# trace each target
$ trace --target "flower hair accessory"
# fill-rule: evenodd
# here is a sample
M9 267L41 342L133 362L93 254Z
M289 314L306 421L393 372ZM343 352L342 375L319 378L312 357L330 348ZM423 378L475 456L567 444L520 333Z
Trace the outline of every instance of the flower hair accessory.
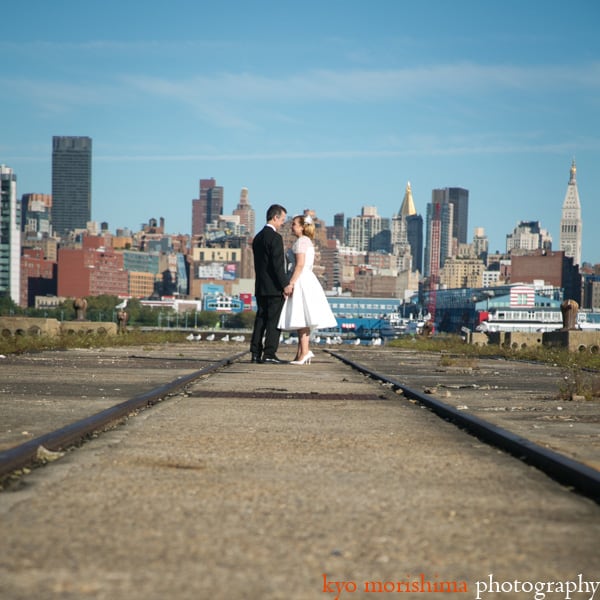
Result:
M307 224L313 224L313 220L311 216L310 215L306 215L305 217L304 215L304 223Z

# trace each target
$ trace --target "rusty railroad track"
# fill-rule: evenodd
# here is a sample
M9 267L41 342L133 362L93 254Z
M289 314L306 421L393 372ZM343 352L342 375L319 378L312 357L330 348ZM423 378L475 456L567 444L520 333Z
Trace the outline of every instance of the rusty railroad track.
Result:
M327 350L328 354L350 367L400 392L406 398L419 403L440 417L482 440L539 469L555 480L600 503L600 472L559 452L541 446L524 437L491 423L464 410L460 410L432 396L408 387L398 380L378 372L335 351ZM206 367L157 387L92 415L8 449L0 452L0 481L25 468L39 465L38 450L40 446L52 452L62 451L80 444L92 435L112 427L126 419L131 414L149 407L171 395L176 394L198 378L214 373L233 364L248 353L241 352L213 362ZM341 395L333 393L313 394L271 392L247 390L241 394L248 398L272 398L291 399L313 398L334 400L343 399ZM377 398L376 393L355 398L365 400ZM233 393L228 396L239 396L240 392Z

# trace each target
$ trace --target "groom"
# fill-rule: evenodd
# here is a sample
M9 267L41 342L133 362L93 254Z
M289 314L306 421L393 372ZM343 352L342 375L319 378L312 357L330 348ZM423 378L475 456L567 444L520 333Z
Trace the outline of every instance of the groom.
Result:
M279 343L280 332L277 325L284 302L284 295L290 295L293 289L288 283L288 278L285 271L285 261L283 240L278 231L286 220L287 212L283 206L275 204L268 208L266 217L267 221L266 225L255 237L252 244L254 260L255 276L255 294L257 305L257 311L250 345L251 357L252 362L278 364L285 362L279 359L276 354Z

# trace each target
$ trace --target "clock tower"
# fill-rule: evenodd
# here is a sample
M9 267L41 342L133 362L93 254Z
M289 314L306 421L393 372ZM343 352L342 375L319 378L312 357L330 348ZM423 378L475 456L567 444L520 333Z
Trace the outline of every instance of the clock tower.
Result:
M582 226L581 209L576 180L576 169L575 160L573 160L570 172L570 177L562 209L562 216L560 224L560 250L565 252L565 256L573 257L573 264L581 266L582 236Z

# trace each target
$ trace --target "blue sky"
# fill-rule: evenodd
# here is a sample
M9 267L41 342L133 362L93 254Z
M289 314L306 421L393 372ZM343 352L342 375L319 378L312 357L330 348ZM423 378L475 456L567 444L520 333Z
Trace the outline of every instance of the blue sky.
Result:
M86 135L93 138L93 220L135 229L153 217L164 217L169 232L191 232L191 200L198 197L199 179L214 177L224 188L226 214L235 209L241 188L246 186L259 224L269 203L280 202L293 214L309 207L330 224L335 213L356 216L364 205L376 205L382 217L390 217L399 210L407 180L411 183L417 211L425 215L432 189L459 186L470 190L469 238L477 225L485 228L492 251L505 250L505 238L521 220L538 220L551 234L558 250L561 211L573 157L577 164L577 179L584 221L583 260L600 263L600 4L595 0L412 1L398 0L211 1L37 0L14 4L4 14L0 50L3 86L0 96L0 162L16 169L19 193L51 193L51 140L53 135Z

